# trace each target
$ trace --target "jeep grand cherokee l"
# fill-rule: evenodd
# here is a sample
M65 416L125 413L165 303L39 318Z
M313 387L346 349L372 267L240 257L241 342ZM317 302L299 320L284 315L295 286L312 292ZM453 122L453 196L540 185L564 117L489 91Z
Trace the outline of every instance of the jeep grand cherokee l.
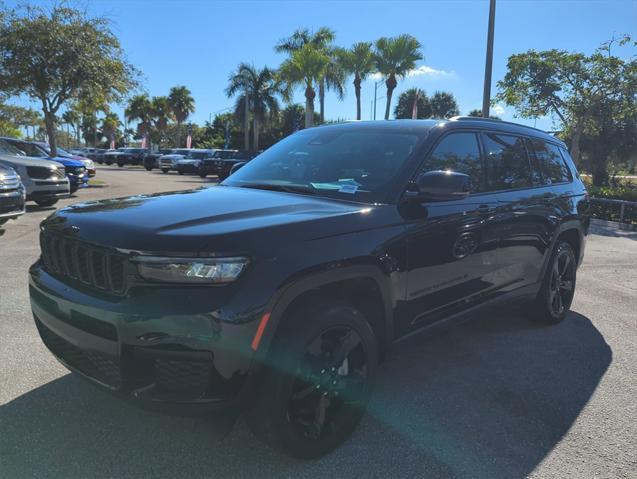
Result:
M538 130L496 120L458 118L450 120L410 120L348 123L302 130L274 145L216 187L77 204L57 211L41 224L41 258L30 268L30 296L35 322L45 344L64 365L92 381L142 404L185 409L208 408L233 416L243 411L256 434L297 457L318 457L348 439L363 415L381 359L397 339L425 330L445 320L474 315L478 309L514 300L523 303L533 319L549 323L562 322L570 308L589 224L587 194L562 141Z

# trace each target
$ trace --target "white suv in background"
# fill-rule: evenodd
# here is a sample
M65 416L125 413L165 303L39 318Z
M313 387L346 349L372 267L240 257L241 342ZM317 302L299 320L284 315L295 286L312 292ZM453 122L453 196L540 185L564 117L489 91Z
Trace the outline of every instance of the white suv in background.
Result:
M25 188L27 201L33 201L41 207L53 206L59 199L70 197L70 188L69 181L66 176L64 166L57 162L43 159L35 159L21 155L21 152L7 142L0 140L0 162L13 168L18 174Z

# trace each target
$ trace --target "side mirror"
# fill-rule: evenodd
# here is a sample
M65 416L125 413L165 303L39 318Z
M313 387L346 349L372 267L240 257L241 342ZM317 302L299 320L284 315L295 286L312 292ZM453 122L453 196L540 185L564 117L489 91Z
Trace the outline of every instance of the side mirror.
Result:
M241 168L247 163L245 162L239 162L232 167L229 173L230 176Z
M417 178L411 190L406 192L406 196L410 198L415 198L425 201L447 201L461 199L467 196L471 190L471 180L469 176L465 174L457 172L436 170L422 173Z

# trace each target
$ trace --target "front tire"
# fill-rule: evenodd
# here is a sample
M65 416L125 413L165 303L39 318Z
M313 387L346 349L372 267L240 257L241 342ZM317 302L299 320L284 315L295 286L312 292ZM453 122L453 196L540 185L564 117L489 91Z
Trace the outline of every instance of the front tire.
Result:
M572 246L568 242L560 241L553 252L540 290L531 310L531 316L534 320L550 324L556 324L564 320L570 308L575 291L577 267L577 260Z
M267 368L256 403L247 413L247 423L256 435L268 443L276 445L286 453L294 457L306 459L319 457L333 450L349 438L362 418L370 396L378 364L378 345L372 329L362 313L347 304L334 302L324 302L315 307L301 311L289 318L282 327L283 331L273 344L268 357Z
M35 203L40 207L48 207L52 206L58 202L58 200L56 199L54 200L36 200Z
M167 174L169 171L169 169L161 169L162 173Z

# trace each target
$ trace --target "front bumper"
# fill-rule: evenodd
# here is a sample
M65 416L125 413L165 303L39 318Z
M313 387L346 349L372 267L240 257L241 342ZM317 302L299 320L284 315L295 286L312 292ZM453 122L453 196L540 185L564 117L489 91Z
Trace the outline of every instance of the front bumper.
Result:
M23 187L10 191L4 191L0 190L0 218L15 218L25 213L25 195Z
M178 164L176 168L177 171L182 174L195 174L199 172L199 166L195 164Z
M250 342L256 330L255 321L239 324L221 322L216 314L223 298L217 293L176 288L151 289L122 297L101 297L72 288L44 270L39 261L30 268L29 289L33 315L44 344L64 365L100 386L149 408L182 414L196 413L202 410L239 410L249 394L252 357Z

